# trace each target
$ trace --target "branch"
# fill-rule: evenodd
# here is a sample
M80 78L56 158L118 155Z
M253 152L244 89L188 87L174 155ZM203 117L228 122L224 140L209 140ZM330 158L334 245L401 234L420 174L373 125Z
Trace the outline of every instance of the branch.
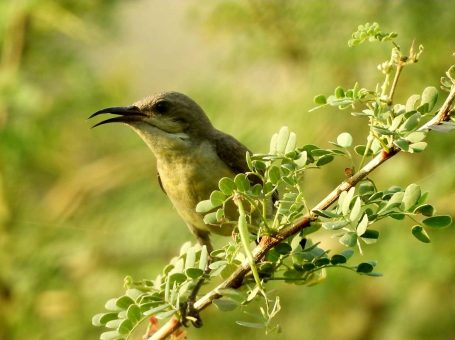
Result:
M400 152L399 148L392 145L388 151L383 150L355 174L344 181L316 205L312 210L325 210L331 206L339 197L342 192L348 190L353 187L370 174L374 170L382 164ZM253 251L254 262L258 263L270 249L289 237L296 234L305 228L309 226L311 222L317 220L317 215L312 212L304 216L298 221L292 225L283 229L274 236L266 236L262 238L260 242ZM201 311L210 305L212 301L221 297L220 290L226 288L235 288L239 287L244 277L250 270L250 263L247 258L238 269L226 280L195 302L194 307L197 311ZM418 131L425 131L430 130L434 126L449 120L451 112L455 99L455 85L454 85L444 103L435 116L429 121L418 129ZM153 340L163 339L170 335L182 326L180 322L176 317L173 317L148 339Z

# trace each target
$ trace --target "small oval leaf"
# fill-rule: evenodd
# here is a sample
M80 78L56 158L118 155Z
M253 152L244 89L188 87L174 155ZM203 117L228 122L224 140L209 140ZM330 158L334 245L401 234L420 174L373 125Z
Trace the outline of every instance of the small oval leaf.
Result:
M214 209L215 208L212 203L211 200L202 200L204 201L200 201L196 206L195 210L199 213L205 213L210 211Z
M420 241L424 243L430 243L431 241L428 234L426 232L423 228L423 227L419 225L414 225L416 226L413 226L411 231L414 237L415 237Z
M353 141L353 140L352 136L348 133L346 132L342 132L337 138L337 144L341 146L342 147L347 148L351 146Z
M234 182L231 178L226 177L222 177L224 178L221 178L218 184L220 190L226 195L231 195L235 189L236 187L235 183Z
M356 271L359 273L369 273L373 271L374 267L372 264L365 262L359 264Z
M452 217L448 215L436 215L438 216L433 216L425 219L421 222L424 224L429 227L436 228L440 228L449 226L452 222Z
M334 160L334 156L329 154L327 155L325 155L319 158L316 163L316 166L322 166L327 164Z

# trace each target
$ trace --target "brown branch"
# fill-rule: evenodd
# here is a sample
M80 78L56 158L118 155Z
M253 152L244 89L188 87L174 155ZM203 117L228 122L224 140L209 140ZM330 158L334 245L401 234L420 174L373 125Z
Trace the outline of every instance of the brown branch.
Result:
M325 210L331 206L339 197L342 192L348 190L357 184L379 166L391 158L401 150L395 146L391 146L389 151L382 151L369 162L358 172L343 182L316 205L312 210ZM257 264L262 259L269 250L290 236L294 235L310 225L311 222L317 219L317 215L311 212L292 225L282 230L277 235L271 236L263 237L260 242L253 251L254 260ZM237 288L245 276L250 270L249 260L244 260L240 267L227 279L215 288L202 297L194 304L194 308L199 312L210 305L212 301L221 297L220 289L229 288ZM451 112L455 99L455 84L436 116L419 128L419 131L429 130L432 126L441 124L445 121L449 120ZM156 332L149 340L156 340L163 339L175 332L182 324L177 318L173 317Z

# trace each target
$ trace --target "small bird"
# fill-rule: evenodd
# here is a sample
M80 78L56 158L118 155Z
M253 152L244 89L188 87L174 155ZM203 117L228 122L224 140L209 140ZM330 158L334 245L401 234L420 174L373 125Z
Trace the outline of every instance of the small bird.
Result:
M166 92L145 98L130 106L122 107L111 107L100 110L92 114L89 118L108 113L119 116L98 122L94 127L104 124L119 122L127 124L141 137L154 154L157 162L158 178L160 185L190 230L194 234L201 245L206 245L210 253L212 247L209 236L212 233L228 236L231 235L234 227L233 223L223 223L219 225L212 225L204 223L202 214L196 212L195 208L198 202L209 198L211 192L217 189L219 180L223 177L233 177L237 174L248 171L246 159L247 148L233 137L218 130L214 127L201 107L194 101L186 95L176 92Z

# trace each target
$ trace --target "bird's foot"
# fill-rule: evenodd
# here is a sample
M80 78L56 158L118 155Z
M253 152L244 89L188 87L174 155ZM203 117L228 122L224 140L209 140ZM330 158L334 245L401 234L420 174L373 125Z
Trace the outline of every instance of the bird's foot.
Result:
M197 295L205 280L204 276L201 276L191 291L188 298L185 302L181 304L180 308L181 322L184 327L188 327L188 319L194 327L199 328L202 326L202 320L199 314L199 310L195 309L194 306L195 300L196 302ZM206 273L210 270L207 268Z
M194 308L194 299L188 299L188 300L181 304L180 307L181 322L184 327L188 327L188 321L190 321L192 325L196 328L198 328L202 327L202 320L197 309Z

